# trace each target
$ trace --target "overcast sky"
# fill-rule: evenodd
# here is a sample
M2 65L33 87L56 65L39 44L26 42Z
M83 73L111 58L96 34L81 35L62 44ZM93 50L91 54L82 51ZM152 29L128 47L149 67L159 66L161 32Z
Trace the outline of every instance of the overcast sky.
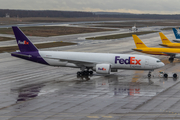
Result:
M103 12L101 11L108 12L117 12L136 13L148 13L167 14L180 14L180 0L0 0L0 9L17 9L36 10L55 10L82 11Z

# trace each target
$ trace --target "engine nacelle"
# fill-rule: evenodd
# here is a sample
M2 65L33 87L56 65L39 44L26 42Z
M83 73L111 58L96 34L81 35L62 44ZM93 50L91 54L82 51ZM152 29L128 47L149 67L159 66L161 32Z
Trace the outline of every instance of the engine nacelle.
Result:
M96 67L95 71L97 72L95 73L104 74L110 74L111 69L111 65L109 64L97 64Z
M180 54L176 54L175 57L176 58L180 58Z

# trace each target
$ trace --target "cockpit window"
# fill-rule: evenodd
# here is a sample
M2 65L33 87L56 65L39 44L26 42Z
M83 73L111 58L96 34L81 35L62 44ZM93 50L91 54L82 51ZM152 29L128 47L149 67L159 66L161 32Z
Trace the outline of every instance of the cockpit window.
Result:
M161 62L162 61L158 60L157 63Z

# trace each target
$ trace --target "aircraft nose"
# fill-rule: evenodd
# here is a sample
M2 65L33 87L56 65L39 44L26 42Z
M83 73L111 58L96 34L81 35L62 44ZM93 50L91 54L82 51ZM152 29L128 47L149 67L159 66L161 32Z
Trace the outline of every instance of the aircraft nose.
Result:
M157 66L162 67L165 65L162 61L160 64L159 62L159 65Z

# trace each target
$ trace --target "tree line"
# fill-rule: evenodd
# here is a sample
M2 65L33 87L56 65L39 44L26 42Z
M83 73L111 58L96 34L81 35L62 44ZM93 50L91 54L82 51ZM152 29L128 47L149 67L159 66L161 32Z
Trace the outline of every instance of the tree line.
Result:
M90 12L72 11L62 11L44 10L16 10L4 9L0 9L0 17L6 17L4 16L9 15L11 17L63 17L67 18L84 17L96 17L117 18L130 18L147 19L180 19L180 15L178 14L174 15L170 15L152 14L135 14L117 13L118 14L112 13L106 13Z
M80 12L76 11L78 12L74 11L57 11L43 10L39 11L41 10L12 10L4 9L0 9L0 17L5 17L7 13L10 17L64 17L68 18L73 17L94 17L94 14L91 12Z

